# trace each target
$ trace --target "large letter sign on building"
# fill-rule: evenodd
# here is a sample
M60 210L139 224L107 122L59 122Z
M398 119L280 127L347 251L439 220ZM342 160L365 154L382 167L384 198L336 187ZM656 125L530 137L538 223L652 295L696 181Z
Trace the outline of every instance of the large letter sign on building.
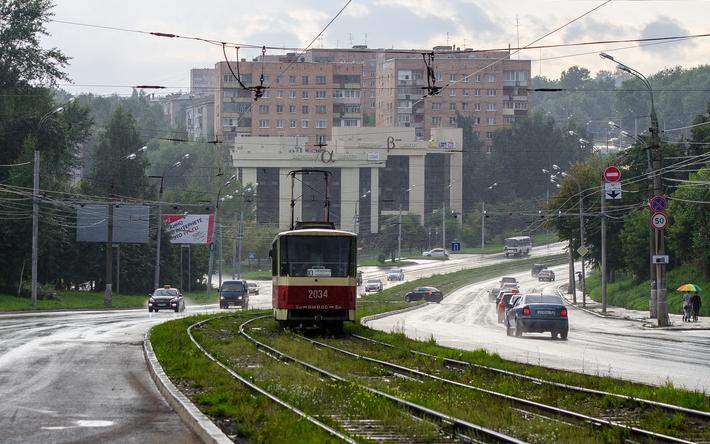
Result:
M167 226L171 243L176 244L207 244L212 242L214 223L214 214L190 214L186 215L180 214L165 214L161 216L163 221Z

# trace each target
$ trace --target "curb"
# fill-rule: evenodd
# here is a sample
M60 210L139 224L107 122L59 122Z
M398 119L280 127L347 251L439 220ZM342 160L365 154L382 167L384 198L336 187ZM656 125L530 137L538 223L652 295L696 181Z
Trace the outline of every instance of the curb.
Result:
M168 403L192 432L196 434L204 444L233 444L233 441L191 402L188 397L178 390L169 379L160 365L156 357L148 337L147 332L143 344L144 356L151 376L159 391Z
M361 318L360 323L361 325L366 326L366 323L372 321L386 317L415 310L429 305L431 303L425 303L423 304L419 304L414 306L408 307L401 309L388 312L381 313Z

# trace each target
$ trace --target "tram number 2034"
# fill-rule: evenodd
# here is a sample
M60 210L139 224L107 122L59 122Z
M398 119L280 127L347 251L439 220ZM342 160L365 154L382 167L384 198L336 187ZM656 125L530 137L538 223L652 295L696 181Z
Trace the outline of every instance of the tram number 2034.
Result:
M328 290L326 289L309 289L308 292L308 299L326 299L328 296Z

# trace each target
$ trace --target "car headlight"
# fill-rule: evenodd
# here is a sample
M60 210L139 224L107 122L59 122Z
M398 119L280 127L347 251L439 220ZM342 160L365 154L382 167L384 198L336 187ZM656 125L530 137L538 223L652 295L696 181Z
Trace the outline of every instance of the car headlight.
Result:
M155 303L155 301L152 297L150 298L149 299L149 303Z

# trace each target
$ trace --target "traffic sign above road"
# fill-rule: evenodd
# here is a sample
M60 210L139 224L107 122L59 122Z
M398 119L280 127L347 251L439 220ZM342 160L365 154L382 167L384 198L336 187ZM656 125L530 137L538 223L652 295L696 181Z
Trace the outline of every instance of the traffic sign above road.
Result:
M621 174L619 168L615 166L608 166L604 171L603 176L605 181L608 182L616 182L620 181L621 177Z
M655 212L651 217L650 221L652 226L656 229L661 230L665 229L668 223L668 218L666 214L662 212Z
M654 195L649 201L649 206L653 212L663 212L667 207L668 203L666 197L659 195Z

